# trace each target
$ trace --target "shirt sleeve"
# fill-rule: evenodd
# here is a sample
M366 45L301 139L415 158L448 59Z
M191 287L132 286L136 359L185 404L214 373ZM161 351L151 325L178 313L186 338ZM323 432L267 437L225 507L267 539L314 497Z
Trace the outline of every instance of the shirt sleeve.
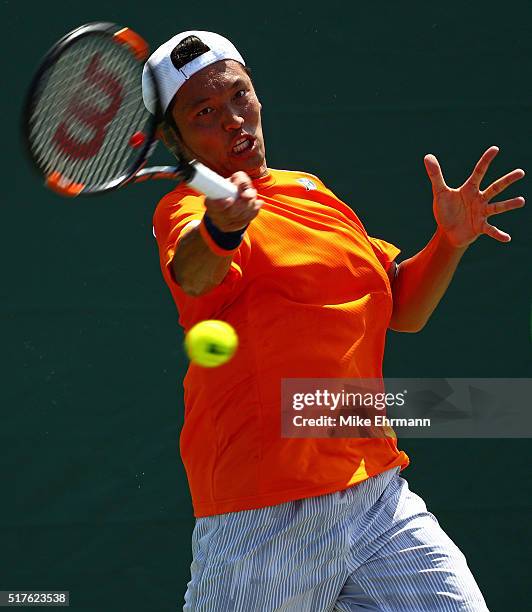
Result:
M390 265L401 251L401 250L394 245L385 241L384 240L368 236L369 241L376 256L386 272L388 272Z
M163 277L171 292L180 314L180 322L185 330L197 322L209 318L215 318L217 314L234 299L239 284L243 276L244 262L249 255L250 243L246 234L240 248L233 255L230 269L220 284L202 296L194 297L186 294L174 279L171 264L178 244L182 237L191 229L200 223L205 211L204 204L204 196L198 195L186 195L180 198L172 192L163 198L158 206L153 219L153 230L158 244L160 264Z

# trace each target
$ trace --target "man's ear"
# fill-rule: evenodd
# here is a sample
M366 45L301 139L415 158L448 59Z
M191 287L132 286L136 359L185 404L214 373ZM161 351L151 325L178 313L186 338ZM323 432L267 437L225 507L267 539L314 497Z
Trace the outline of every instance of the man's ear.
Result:
M175 140L174 134L175 134L174 130L169 127L166 123L160 123L156 129L156 138L164 143L167 148L172 149L172 145L174 144Z
M156 134L158 138L162 141L171 153L178 158L184 158L190 160L194 157L181 139L179 133L170 125L166 122L161 122L157 129Z

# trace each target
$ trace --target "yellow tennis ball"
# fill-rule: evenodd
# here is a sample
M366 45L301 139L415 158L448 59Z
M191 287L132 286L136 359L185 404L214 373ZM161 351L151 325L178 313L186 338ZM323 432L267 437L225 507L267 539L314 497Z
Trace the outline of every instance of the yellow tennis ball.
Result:
M238 337L233 327L229 324L220 320L206 320L198 323L191 328L185 337L185 349L190 360L196 364L205 367L216 367L225 363L231 359L237 349L238 343Z

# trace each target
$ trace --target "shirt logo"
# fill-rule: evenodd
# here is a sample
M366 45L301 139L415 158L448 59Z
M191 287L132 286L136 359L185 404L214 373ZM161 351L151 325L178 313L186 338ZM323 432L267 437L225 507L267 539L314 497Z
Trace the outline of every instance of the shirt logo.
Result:
M312 190L316 190L317 188L316 184L311 180L306 178L301 178L296 180L303 185L306 189L308 191Z

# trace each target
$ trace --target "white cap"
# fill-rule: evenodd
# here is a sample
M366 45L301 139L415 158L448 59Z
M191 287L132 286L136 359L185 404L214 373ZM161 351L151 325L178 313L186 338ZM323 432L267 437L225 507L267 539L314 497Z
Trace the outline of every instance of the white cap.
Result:
M144 67L142 78L142 92L144 104L150 113L156 114L156 94L148 70L147 65L148 63L157 81L162 109L164 114L179 89L192 75L209 65L221 60L231 59L245 65L244 60L233 44L221 35L212 32L200 31L186 31L176 35L158 48L149 58ZM173 50L187 36L196 36L211 50L200 55L179 69L174 66L170 57Z

